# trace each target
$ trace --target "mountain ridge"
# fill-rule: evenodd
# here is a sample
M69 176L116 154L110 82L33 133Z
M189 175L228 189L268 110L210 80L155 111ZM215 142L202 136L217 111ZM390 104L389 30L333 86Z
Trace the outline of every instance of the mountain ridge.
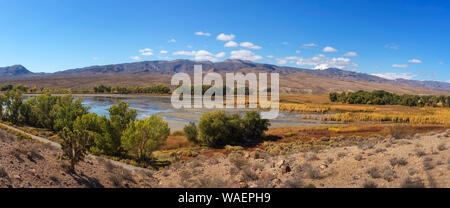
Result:
M377 76L364 73L349 71L333 68L322 70L317 70L285 66L281 66L270 64L257 63L250 61L235 59L228 59L222 62L200 61L195 61L184 59L177 59L175 60L163 60L145 61L119 64L99 65L85 67L58 71L54 73L33 73L21 65L16 65L8 67L0 67L0 79L15 79L27 77L54 76L77 75L117 75L130 74L135 75L152 73L163 74L172 74L180 72L193 73L193 66L197 64L202 64L204 72L208 71L223 72L231 72L246 68L263 71L280 73L280 75L287 75L300 72L319 77L334 78L352 81L360 81L380 83L386 83L405 86L425 88L426 89L444 91L450 92L450 83L435 81L426 81L399 79L393 80L382 78Z

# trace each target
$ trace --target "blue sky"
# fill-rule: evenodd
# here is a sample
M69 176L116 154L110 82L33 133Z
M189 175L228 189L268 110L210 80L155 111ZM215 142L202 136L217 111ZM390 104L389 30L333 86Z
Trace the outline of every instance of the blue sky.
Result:
M87 66L151 60L162 60L185 59L221 61L230 58L237 58L251 60L257 62L316 69L333 67L373 74L388 78L404 77L409 79L450 81L450 1L393 1L373 0L281 1L248 0L242 1L199 1L193 0L189 1L79 0L0 0L0 66L21 64L34 72L49 72Z

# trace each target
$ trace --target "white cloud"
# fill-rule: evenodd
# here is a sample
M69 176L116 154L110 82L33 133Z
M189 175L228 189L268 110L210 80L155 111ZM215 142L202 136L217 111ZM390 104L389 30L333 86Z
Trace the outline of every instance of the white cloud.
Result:
M407 61L410 63L415 63L419 64L423 62L422 61L417 59L412 59Z
M195 35L200 36L209 36L212 34L203 32L199 31L201 32L196 32Z
M130 58L134 60L140 60L141 58L137 56L131 56Z
M448 80L447 83L450 83L450 80Z
M262 47L252 44L254 43L248 42L243 42L239 44L241 45L239 46L251 49L258 50L262 48Z
M153 55L153 52L146 52L141 54L143 56L149 56Z
M393 50L398 50L399 48L399 46L395 44L386 44L385 47L386 48Z
M370 74L372 75L387 79L392 79L390 80L399 79L409 79L413 78L417 76L417 74L407 73L393 73L387 72L389 73L384 73Z
M272 55L268 55L265 57L270 58L271 58L271 59L275 57Z
M153 55L153 50L148 48L143 49L139 50L139 54L140 52L142 56L149 56Z
M223 46L226 47L236 47L239 45L235 42L233 41L229 41Z
M321 70L331 68L345 69L347 67L358 67L358 65L357 64L352 62L349 58L341 58L343 57L335 58L336 57L330 58L322 54L320 54L310 58L306 58L293 56L289 57L279 58L277 60L279 64L294 63L300 66L314 66L314 69L318 69Z
M288 63L288 61L283 59L282 60L278 60L278 64L279 64L283 65Z
M313 47L318 46L314 43L310 43L306 44L303 44L303 47Z
M220 58L224 58L226 54L225 52L221 52L215 55L217 56L215 57Z
M176 40L172 38L172 39L167 42L171 43L175 43L176 41Z
M355 52L348 52L344 54L344 56L355 57L359 55Z
M296 54L300 54L302 52L300 50L296 50Z
M161 50L160 53L163 54L167 54L169 52L165 50Z
M196 52L194 51L177 51L172 53L174 54L172 55L179 55L190 56L194 56Z
M289 43L287 42L282 42L283 45L289 45Z
M337 52L338 50L332 47L328 46L324 48L323 51L324 52Z
M217 36L217 40L226 41L230 41L234 39L235 37L236 36L232 34L228 35L227 35L223 33L221 33L221 34Z
M177 51L172 54L175 55L179 55L190 56L194 56L194 59L197 60L202 60L217 61L217 58L222 58L226 55L225 52L218 53L217 55L212 54L212 53L205 50L201 50L197 51Z
M193 46L189 45L188 44L187 48L193 48Z
M409 66L405 64L393 64L392 67L397 68L408 68Z
M262 59L262 56L254 54L254 53L248 50L239 50L237 51L231 51L231 58L236 59L248 60L253 61Z

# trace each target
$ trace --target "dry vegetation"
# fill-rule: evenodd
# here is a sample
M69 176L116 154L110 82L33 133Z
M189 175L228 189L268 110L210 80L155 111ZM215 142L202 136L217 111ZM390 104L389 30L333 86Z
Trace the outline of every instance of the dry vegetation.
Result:
M23 187L27 188L40 187L64 187L68 188L85 187L151 187L155 183L150 171L131 171L115 166L106 160L90 158L85 161L80 163L75 173L68 171L68 165L66 161L60 159L62 152L51 145L42 144L24 136L18 136L10 132L0 129L0 188L12 188Z
M329 127L325 130L318 127L299 129L296 134L308 132L319 139L305 141L287 142L287 138L265 143L259 147L247 148L229 146L222 150L214 150L189 146L176 148L179 140L183 144L181 132L176 132L171 135L172 141L165 151L157 152L156 157L179 157L171 165L156 171L131 171L114 165L107 160L90 158L80 164L76 173L67 172L67 163L60 159L60 150L35 142L23 136L22 138L0 129L0 142L2 146L0 153L0 187L233 187L237 188L254 187L286 187L290 188L337 187L364 187L368 188L383 187L450 187L450 152L448 148L450 141L450 131L442 131L440 127L431 127L415 126L413 133L418 132L440 131L442 133L427 133L413 136L408 132L384 125L371 129L380 134L375 136L369 127L364 125L359 127ZM366 135L355 136L350 134L364 131ZM397 137L390 137L390 133Z

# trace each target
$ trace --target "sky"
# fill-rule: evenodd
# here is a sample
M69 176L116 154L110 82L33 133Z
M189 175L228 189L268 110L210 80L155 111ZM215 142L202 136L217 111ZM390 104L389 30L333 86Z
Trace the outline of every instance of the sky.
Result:
M328 68L336 68L371 74L390 79L400 78L420 80L433 80L450 82L450 1L416 0L401 1L391 0L323 0L299 1L279 0L275 1L253 0L238 1L230 0L189 0L144 0L29 0L25 1L9 0L0 0L0 67L20 64L34 72L51 72L95 65L102 65L154 60L169 60L182 59L220 61L228 59L242 59L256 62L320 70Z

